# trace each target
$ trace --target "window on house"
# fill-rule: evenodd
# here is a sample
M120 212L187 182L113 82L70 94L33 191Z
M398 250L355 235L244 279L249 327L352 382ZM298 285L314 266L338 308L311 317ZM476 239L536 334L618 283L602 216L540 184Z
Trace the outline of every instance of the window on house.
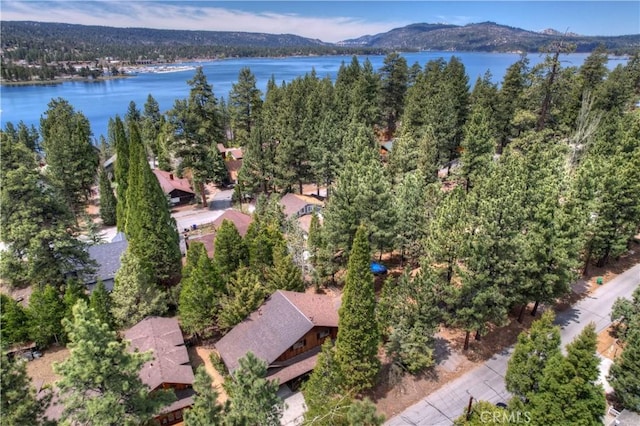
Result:
M306 339L303 339L295 343L292 347L293 350L295 350L303 348L306 344Z
M330 329L327 328L317 333L317 338L320 339L324 338L330 335Z

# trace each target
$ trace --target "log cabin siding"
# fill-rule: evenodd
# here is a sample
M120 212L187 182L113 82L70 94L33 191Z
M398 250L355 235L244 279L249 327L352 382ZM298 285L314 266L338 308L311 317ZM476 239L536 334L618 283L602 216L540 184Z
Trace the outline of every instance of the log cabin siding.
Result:
M337 327L313 327L310 331L305 334L298 342L290 347L273 362L275 363L282 362L308 351L314 348L322 345L327 338L335 339L337 336Z

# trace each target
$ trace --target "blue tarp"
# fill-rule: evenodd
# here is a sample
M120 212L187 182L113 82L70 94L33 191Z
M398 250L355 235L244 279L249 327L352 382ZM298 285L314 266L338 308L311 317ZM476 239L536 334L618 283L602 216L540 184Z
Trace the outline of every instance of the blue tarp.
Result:
M387 268L383 265L379 263L375 262L371 262L370 266L370 270L373 274L377 275L379 274L383 274L387 273Z

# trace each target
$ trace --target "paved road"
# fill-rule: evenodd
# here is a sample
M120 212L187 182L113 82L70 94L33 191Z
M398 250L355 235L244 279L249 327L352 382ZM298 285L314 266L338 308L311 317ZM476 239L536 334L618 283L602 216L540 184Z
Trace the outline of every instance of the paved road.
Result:
M480 366L444 386L384 424L391 426L410 425L433 426L448 426L465 411L471 395L475 399L486 400L493 403L504 402L510 397L503 384L508 360L513 348L510 348L496 355ZM630 297L633 291L640 283L640 263L617 277L571 308L559 313L555 322L561 326L561 338L563 346L570 342L591 322L596 323L596 331L600 332L610 325L609 315L612 306L617 297Z

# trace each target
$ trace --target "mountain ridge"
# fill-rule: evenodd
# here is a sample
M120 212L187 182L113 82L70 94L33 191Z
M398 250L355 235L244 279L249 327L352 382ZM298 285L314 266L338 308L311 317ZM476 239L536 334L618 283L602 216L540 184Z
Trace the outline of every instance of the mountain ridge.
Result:
M574 45L577 52L589 52L602 43L608 50L625 49L629 50L640 49L640 34L616 36L584 36L573 33L563 33L553 29L548 29L537 32L487 21L478 23L471 23L466 25L417 23L392 29L386 32L373 35L367 35L353 39L343 40L335 44L342 46L351 46L393 49L434 50L447 51L517 51L530 52L537 51L547 45L561 40Z

